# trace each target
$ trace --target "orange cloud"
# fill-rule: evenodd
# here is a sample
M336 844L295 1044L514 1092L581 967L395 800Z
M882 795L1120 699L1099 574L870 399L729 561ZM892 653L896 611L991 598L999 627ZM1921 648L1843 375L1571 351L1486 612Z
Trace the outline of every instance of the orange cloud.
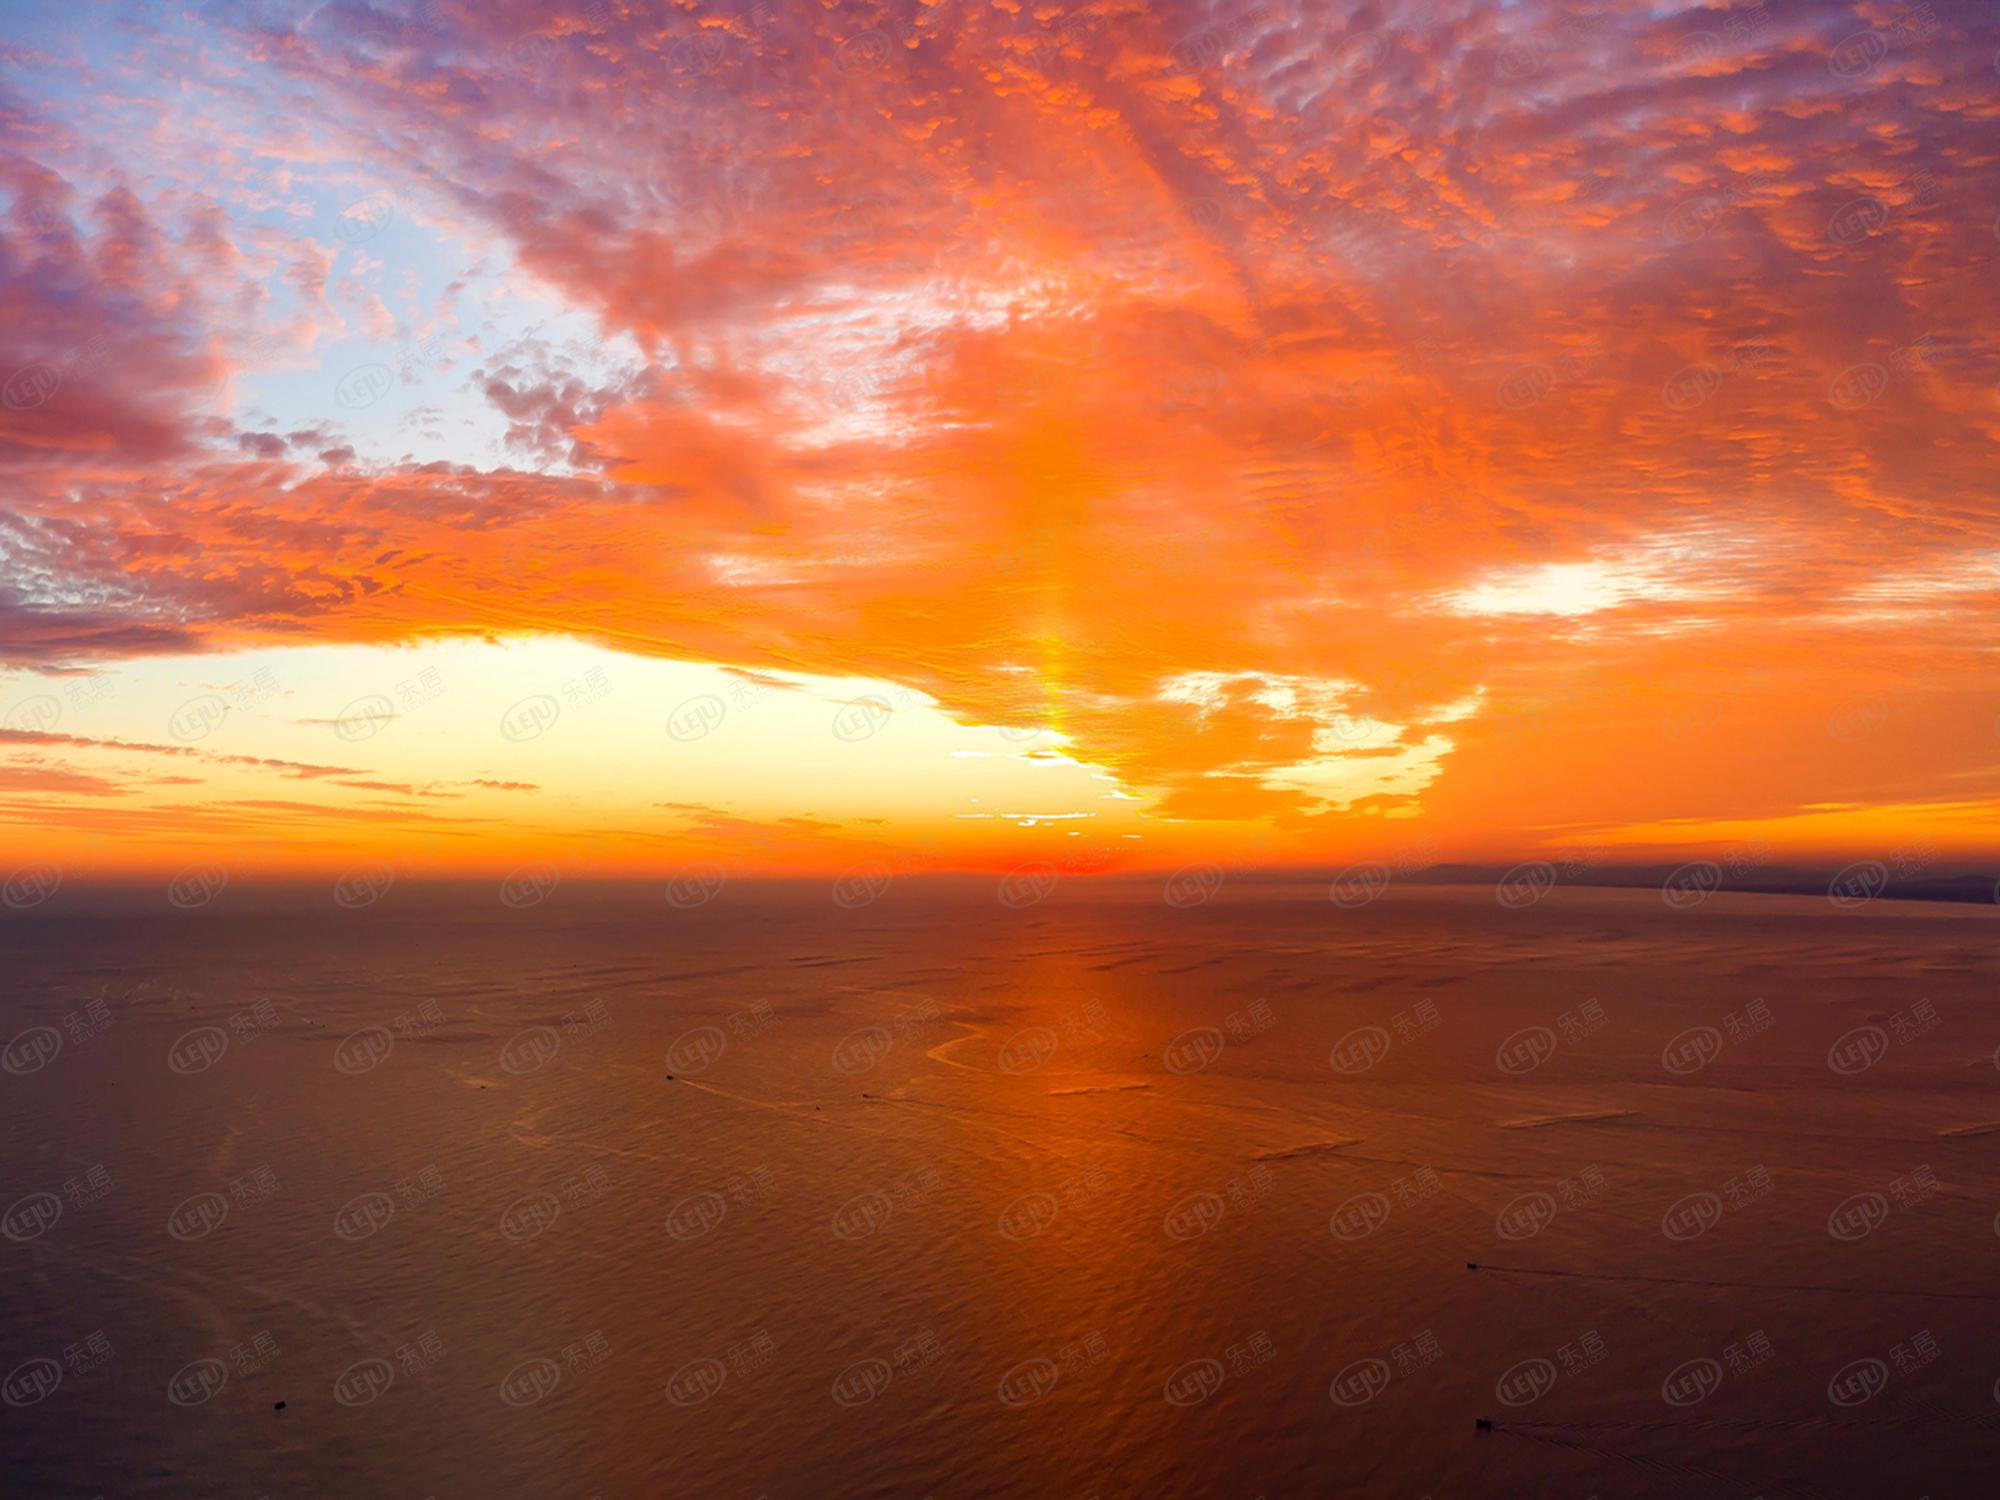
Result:
M659 25L511 0L472 11L320 6L313 25L244 21L207 39L231 64L189 62L220 124L192 165L160 138L91 126L88 83L0 157L0 296L17 360L0 421L0 642L22 672L269 645L564 633L638 655L905 684L964 724L1043 727L1146 804L1163 846L1297 864L1424 839L1451 856L1499 857L1568 840L1756 836L1818 849L1954 820L1987 849L2000 772L1987 680L2000 586L1992 256L1996 116L1991 12L1957 2L1886 20L1874 10L1398 7L1336 23L1280 5L1234 15L1183 5L1016 8L890 0L857 10L671 10ZM826 825L795 818L716 817L672 837L756 846L778 864L826 863L917 835ZM276 775L427 799L508 778L415 779L245 755ZM8 785L95 820L115 788L90 772L22 757ZM393 344L479 291L488 308L415 358ZM370 380L307 379L337 319ZM276 220L329 194L324 244ZM1872 27L1875 62L1838 46ZM402 263L370 235L394 219ZM279 103L312 100L311 132Z

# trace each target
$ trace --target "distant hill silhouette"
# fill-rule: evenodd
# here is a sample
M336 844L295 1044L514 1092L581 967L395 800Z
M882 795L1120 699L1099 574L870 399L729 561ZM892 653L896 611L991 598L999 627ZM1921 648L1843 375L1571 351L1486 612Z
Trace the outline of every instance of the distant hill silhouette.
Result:
M1733 873L1725 866L1710 866L1720 870L1718 891L1826 896L1835 879L1862 866L1872 866L1884 873L1881 885L1870 892L1872 899L1883 899L1993 904L1996 892L1996 875L1979 873L1897 876L1887 862L1862 860L1839 867L1764 867ZM1693 861L1672 865L1602 865L1573 869L1554 859L1557 886L1664 889L1675 873L1710 862ZM1441 864L1395 877L1402 882L1420 884L1496 884L1521 866Z

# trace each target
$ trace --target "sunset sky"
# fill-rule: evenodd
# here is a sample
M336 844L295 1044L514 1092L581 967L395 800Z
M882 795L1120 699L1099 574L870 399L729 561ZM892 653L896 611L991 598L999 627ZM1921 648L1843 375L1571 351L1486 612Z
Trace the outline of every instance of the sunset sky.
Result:
M77 880L219 862L233 872L501 872L538 860L573 873L658 874L701 860L743 872L1307 865L1544 857L1827 859L1912 852L1963 866L2000 855L2000 15L1990 3L1195 5L1161 3L425 0L75 5L14 0L0 28L0 870L47 861Z

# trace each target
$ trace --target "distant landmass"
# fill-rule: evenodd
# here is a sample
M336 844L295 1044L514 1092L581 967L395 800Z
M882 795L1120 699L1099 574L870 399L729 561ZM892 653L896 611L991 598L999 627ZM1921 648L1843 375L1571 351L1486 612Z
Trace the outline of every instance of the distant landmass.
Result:
M1860 860L1838 868L1768 867L1735 872L1714 861L1694 861L1673 865L1597 865L1579 868L1556 861L1528 861L1512 866L1440 864L1395 877L1408 884L1494 884L1521 877L1522 870L1541 864L1555 869L1554 885L1666 889L1675 881L1691 895L1708 890L1753 893L1825 896L1840 894L1847 905L1877 899L1993 904L1996 898L1996 876L1985 872L1946 875L1900 875L1886 861Z

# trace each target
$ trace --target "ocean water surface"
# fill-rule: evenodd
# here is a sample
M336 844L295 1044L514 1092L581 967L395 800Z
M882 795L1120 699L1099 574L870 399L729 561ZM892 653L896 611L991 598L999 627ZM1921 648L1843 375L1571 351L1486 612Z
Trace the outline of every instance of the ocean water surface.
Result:
M1396 889L1349 909L1312 887L1238 887L1184 909L1150 891L1071 884L1020 910L982 890L897 887L858 911L803 888L731 886L695 910L652 899L430 906L31 916L5 923L0 1332L9 1492L30 1496L770 1497L1901 1496L1990 1495L2000 1403L2000 1081L1992 911L1724 894L1678 911L1653 892L1565 889L1512 911L1485 889Z

